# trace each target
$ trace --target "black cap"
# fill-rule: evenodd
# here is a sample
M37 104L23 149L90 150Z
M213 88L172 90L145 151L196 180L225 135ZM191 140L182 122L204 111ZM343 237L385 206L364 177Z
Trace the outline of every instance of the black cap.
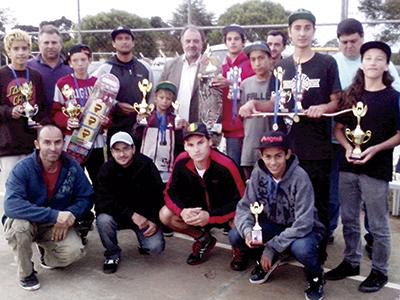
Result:
M184 140L185 140L191 136L194 135L203 136L207 138L208 139L210 139L210 137L207 129L205 124L200 122L196 122L198 123L192 123L187 126L184 130L183 132L183 136Z
M161 81L163 82L159 82L156 87L155 92L158 92L160 90L167 90L174 94L175 98L177 95L177 88L175 84L169 81Z
M386 55L387 61L388 64L390 61L391 53L391 49L386 43L379 41L371 41L363 44L360 49L361 59L364 56L365 52L371 49L379 49L383 51Z
M289 146L286 134L280 131L269 131L264 133L260 139L260 143L258 149L262 150L263 149L275 147L284 149L285 150L289 149Z
M337 28L337 36L338 38L343 35L350 35L356 33L357 33L362 37L364 36L364 32L362 24L357 20L352 18L342 20L338 25Z
M314 26L316 22L316 19L314 15L308 10L300 8L301 9L299 9L295 11L289 16L288 21L289 26L295 21L300 19L304 19L310 21Z
M135 38L134 35L130 29L130 28L124 26L120 26L118 27L112 31L111 36L113 41L114 41L117 35L121 33L125 33L130 35L132 38L133 39Z
M92 51L90 47L84 44L79 44L72 46L68 52L68 61L73 54L82 52L86 54L90 59L92 56Z
M227 26L222 29L222 32L224 36L228 34L230 32L236 32L240 34L240 35L244 37L245 33L244 29L239 25L237 24L232 24Z
M245 52L248 57L252 51L259 50L264 52L271 56L271 51L268 45L263 41L256 41L245 47L243 51Z

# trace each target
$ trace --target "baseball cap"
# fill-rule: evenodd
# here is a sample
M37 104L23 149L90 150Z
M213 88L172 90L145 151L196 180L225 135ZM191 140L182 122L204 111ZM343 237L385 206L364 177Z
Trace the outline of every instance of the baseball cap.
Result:
M208 131L205 124L200 122L196 122L198 123L192 123L187 126L184 130L183 132L183 136L184 140L193 135L203 136L207 138L208 140L210 137Z
M271 51L268 45L263 41L256 41L245 47L243 51L245 52L248 57L252 51L259 50L264 52L271 56Z
M308 10L300 8L295 11L289 16L288 21L289 26L295 21L301 19L307 20L311 22L314 26L316 22L316 19L314 15Z
M289 149L289 146L286 134L280 131L269 131L264 133L260 139L260 143L258 149L262 150L263 149L275 147L281 148L285 150Z
M69 60L70 58L73 54L82 52L85 53L90 59L92 56L92 51L90 47L84 44L79 44L72 46L68 52L68 56Z
M177 88L175 84L169 81L163 81L159 83L158 83L156 87L155 92L158 92L160 90L167 90L174 94L175 98L177 94Z
M130 29L130 28L123 26L119 26L112 31L111 36L113 41L114 41L117 35L121 33L125 33L130 35L133 38L131 39L135 39L134 35Z
M383 51L386 55L387 61L387 63L389 63L391 55L391 49L386 43L379 41L371 41L363 44L360 49L360 52L362 59L365 53L365 52L371 49L379 49Z
M222 32L224 36L228 34L230 32L235 32L239 33L243 38L245 34L245 32L244 30L240 25L236 24L230 24L222 29Z
M131 135L126 132L119 131L112 136L110 142L110 148L112 148L114 144L118 142L122 142L130 146L134 145L133 139L132 139Z

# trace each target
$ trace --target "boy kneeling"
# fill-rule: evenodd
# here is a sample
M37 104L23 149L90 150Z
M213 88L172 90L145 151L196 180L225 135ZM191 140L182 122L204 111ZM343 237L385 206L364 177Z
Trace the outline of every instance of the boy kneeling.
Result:
M253 249L264 247L261 258L254 269L250 278L250 282L259 284L265 282L270 274L279 264L282 254L289 253L305 266L305 271L307 278L308 286L305 292L307 299L323 299L323 271L320 260L319 247L324 231L324 227L318 219L314 204L314 194L311 182L307 174L300 166L297 158L288 147L287 137L281 132L267 132L261 137L260 144L261 158L257 163L252 173L244 195L237 206L235 220L236 227L230 231L229 238L234 250L234 257L230 267L235 270L243 270L247 265L247 258L245 254L249 252L248 248ZM252 239L252 231L255 223L255 219L250 210L250 205L254 205L256 201L264 207L258 218L262 231L262 238L265 244L255 243ZM241 253L235 257L235 253Z

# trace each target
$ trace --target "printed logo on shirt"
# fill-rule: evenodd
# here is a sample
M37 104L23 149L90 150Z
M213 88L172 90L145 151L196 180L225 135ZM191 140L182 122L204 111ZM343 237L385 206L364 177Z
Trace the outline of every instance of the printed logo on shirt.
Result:
M319 88L320 86L320 79L310 79L307 75L307 74L302 73L301 80L301 86L303 90L307 90L307 91L311 88ZM290 80L283 80L283 89L288 90L295 90L296 86L296 80L297 79L293 78Z

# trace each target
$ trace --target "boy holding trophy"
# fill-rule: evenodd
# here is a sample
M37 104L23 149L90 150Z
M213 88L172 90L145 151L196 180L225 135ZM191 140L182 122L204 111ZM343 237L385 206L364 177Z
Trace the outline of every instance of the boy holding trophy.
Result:
M254 250L264 248L261 257L249 279L251 283L260 284L266 281L273 270L278 266L283 254L290 254L304 265L308 283L305 293L307 299L321 299L323 295L323 273L318 248L324 232L324 228L318 218L314 204L314 194L311 182L306 172L299 165L299 161L289 148L286 135L279 131L262 134L259 147L261 156L252 173L244 195L237 206L235 218L235 228L230 231L229 238L233 248L243 255L235 256L231 263L232 270L244 270L247 266L247 256L250 249Z

